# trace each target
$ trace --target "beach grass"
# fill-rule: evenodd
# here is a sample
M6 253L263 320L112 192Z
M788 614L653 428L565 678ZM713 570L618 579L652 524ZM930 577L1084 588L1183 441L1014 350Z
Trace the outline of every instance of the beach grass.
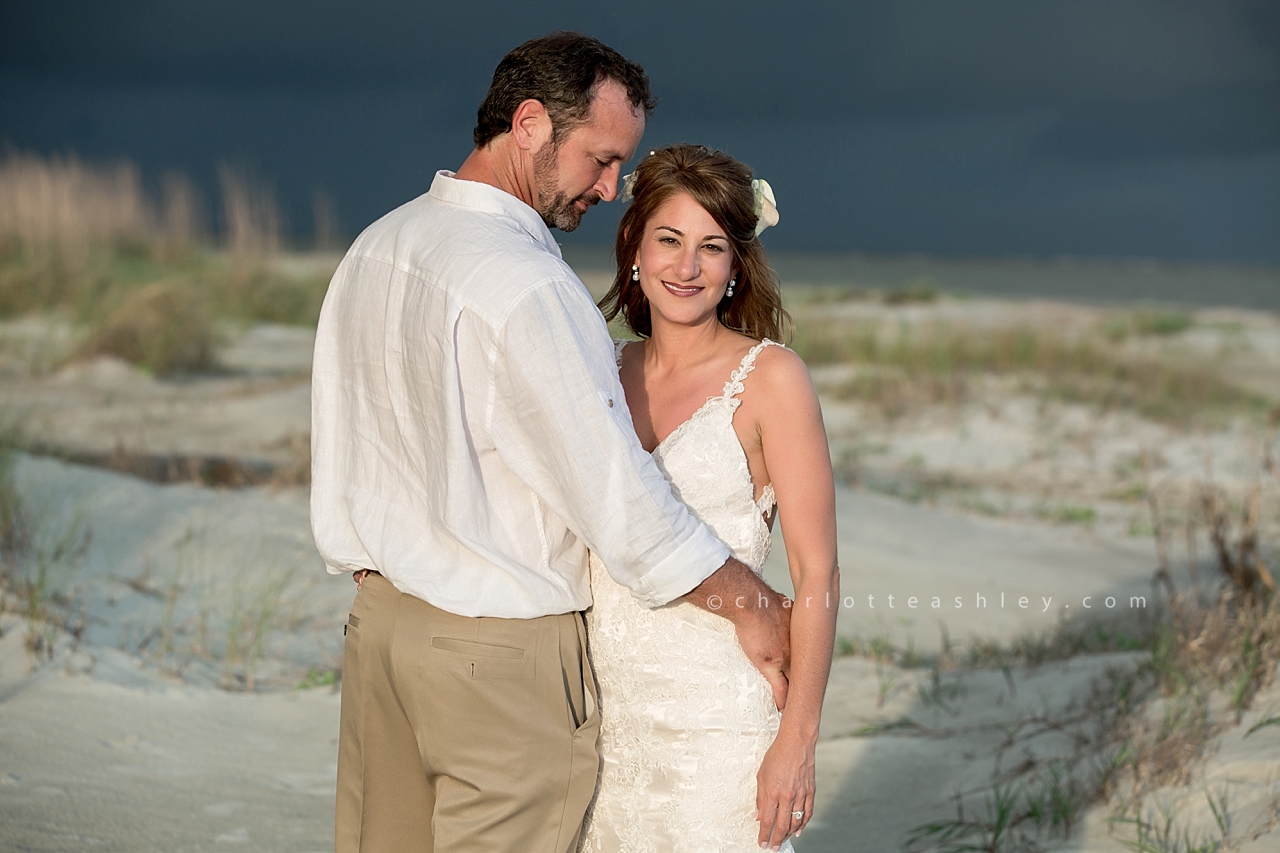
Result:
M141 367L157 376L207 371L216 365L215 351L219 335L205 300L192 288L164 281L157 281L124 291L113 306L99 319L92 321L87 335L76 352L76 356L84 358L102 355L115 356Z
M1140 809L1135 817L1115 817L1111 822L1111 827L1126 827L1132 829L1132 837L1123 839L1123 843L1136 853L1216 853L1221 850L1233 850L1225 792L1216 797L1207 789L1204 794L1216 824L1216 833L1194 833L1184 824L1179 824L1177 812L1167 802L1157 801Z
M1092 405L1103 411L1128 410L1159 422L1178 425L1219 424L1240 413L1257 415L1267 411L1268 401L1240 388L1210 366L1191 362L1140 356L1125 351L1122 343L1097 330L1074 334L1043 327L1024 326L984 329L939 322L913 325L850 319L834 320L807 312L797 312L793 348L812 366L842 364L855 366L855 373L830 391L833 398L866 403L893 419L928 405L962 403L976 397L984 376L1018 380L1022 389L1045 399Z
M30 668L52 657L60 634L69 636L73 643L78 643L87 625L84 604L76 584L76 575L87 554L92 532L81 507L32 497L19 489L15 469L22 437L14 427L1 427L0 432L0 611L14 612L21 618L25 632L24 643Z
M166 175L159 192L149 193L132 164L92 165L75 160L12 154L0 160L0 318L57 313L78 327L85 343L72 351L72 359L114 354L158 375L213 370L222 327L259 322L315 325L328 281L327 271L286 273L278 262L283 247L282 226L272 188L248 172L224 166L220 169L221 239L216 241L201 219L202 203L189 181L180 175ZM323 218L325 243L333 242L334 218L331 209ZM317 197L328 210L333 204Z
M1174 821L1157 796L1164 788L1186 786L1214 741L1229 726L1238 725L1260 691L1273 683L1280 668L1280 596L1265 565L1256 556L1269 531L1259 529L1257 501L1249 492L1232 500L1220 486L1204 487L1201 522L1207 524L1216 547L1219 586L1211 594L1198 584L1179 589L1164 570L1152 582L1164 594L1152 619L1127 628L1096 621L1064 622L1048 633L1024 635L1006 643L973 638L959 651L948 640L932 662L932 682L918 686L923 706L945 706L943 673L979 669L1000 669L1015 696L1014 670L1096 652L1135 651L1143 654L1134 668L1110 671L1079 710L1055 719L1022 721L1070 735L1073 745L1070 755L1027 762L1023 771L996 775L978 804L957 796L956 817L920 824L904 837L904 849L916 853L949 853L962 850L1036 850L1045 838L1067 838L1086 806L1106 802L1113 826L1126 845L1137 851L1190 851L1219 849L1228 842L1227 803L1205 792L1220 832L1206 836ZM839 651L905 663L908 651L844 640ZM1244 507L1239 523L1230 524L1219 507L1233 503ZM1280 721L1273 714L1257 722L1243 737ZM871 726L859 736L881 735L882 730ZM909 719L895 721L896 729L914 724ZM1156 524L1155 536L1171 535Z
M300 606L296 582L300 571L300 562L250 561L229 573L216 570L206 526L200 522L189 524L173 544L171 563L154 578L150 561L128 584L132 589L160 601L160 612L147 631L136 639L136 652L147 655L160 670L183 678L195 662L216 673L217 686L230 690L253 692L259 685L258 669L281 636L296 626Z

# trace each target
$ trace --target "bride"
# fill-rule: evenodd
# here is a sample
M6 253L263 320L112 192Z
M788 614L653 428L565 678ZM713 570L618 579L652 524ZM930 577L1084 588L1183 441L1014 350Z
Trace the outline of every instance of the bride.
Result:
M627 180L634 199L622 219L615 249L620 271L600 306L609 320L619 317L641 341L617 344L620 375L636 433L664 471L678 497L732 549L735 557L759 572L769 551L771 523L779 516L795 592L790 622L792 659L784 712L779 712L768 682L742 653L730 622L686 602L647 611L591 556L594 607L588 612L589 643L600 689L602 773L583 837L583 851L705 853L787 847L812 816L819 717L831 660L838 589L833 477L818 400L803 361L779 343L787 317L757 234L778 219L768 185L752 180L749 168L720 152L688 144L654 151ZM740 600L707 603L725 608L757 605Z

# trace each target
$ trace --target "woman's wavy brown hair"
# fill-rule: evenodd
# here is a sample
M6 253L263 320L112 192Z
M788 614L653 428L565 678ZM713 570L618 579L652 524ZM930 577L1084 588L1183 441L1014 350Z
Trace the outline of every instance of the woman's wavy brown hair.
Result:
M712 216L729 239L737 281L732 298L723 298L717 307L718 320L725 326L757 340L767 338L785 343L791 334L791 318L783 308L777 277L769 264L755 230L757 222L751 169L723 152L696 145L678 144L653 151L636 169L632 201L621 220L614 251L618 269L613 285L598 304L608 321L620 315L630 331L644 339L653 333L649 302L639 283L631 280L631 270L648 223L659 207L677 193L685 192Z

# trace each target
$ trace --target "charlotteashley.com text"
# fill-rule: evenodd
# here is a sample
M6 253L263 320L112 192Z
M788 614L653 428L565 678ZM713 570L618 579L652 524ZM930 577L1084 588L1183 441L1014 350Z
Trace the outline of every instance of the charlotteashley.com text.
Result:
M945 597L886 594L849 595L838 597L829 594L822 598L808 597L795 601L784 599L782 607L839 607L845 609L931 610L935 611L973 609L983 610L990 609L1023 610L1045 613L1070 609L1073 602L1059 600L1055 606L1055 596L1013 596L1002 592L997 594L974 593L972 597L958 595ZM1146 609L1147 597L1143 595L1130 595L1127 599L1113 595L1088 595L1074 603L1083 610ZM770 607L770 601L761 594L753 601L751 596L741 596L727 601L719 596L711 596L707 602L709 609L716 610L728 607Z

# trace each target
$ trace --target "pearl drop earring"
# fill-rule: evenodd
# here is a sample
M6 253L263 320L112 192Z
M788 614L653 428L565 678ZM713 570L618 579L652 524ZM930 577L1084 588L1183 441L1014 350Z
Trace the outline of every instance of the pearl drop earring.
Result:
M725 298L732 298L734 294L734 288L736 284L736 279L731 279L729 282L725 292Z
M640 277L638 265L632 265L631 279L633 281L639 281Z

